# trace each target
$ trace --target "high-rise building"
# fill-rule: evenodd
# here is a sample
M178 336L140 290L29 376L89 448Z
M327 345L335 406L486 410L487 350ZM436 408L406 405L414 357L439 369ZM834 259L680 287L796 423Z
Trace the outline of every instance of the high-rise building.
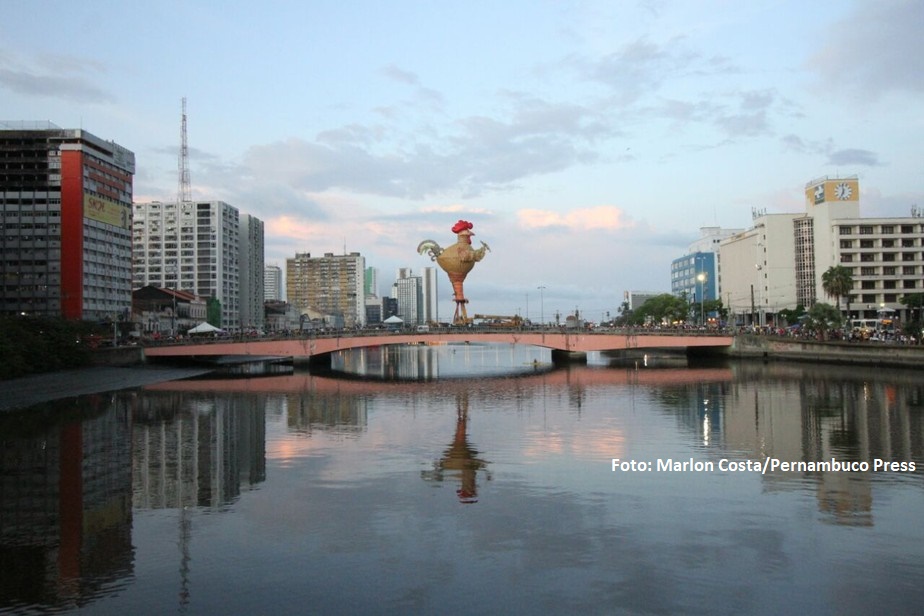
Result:
M283 301L283 290L282 269L276 265L265 265L264 270L264 301Z
M261 220L248 214L240 214L240 325L246 330L261 330L264 326L264 225Z
M133 283L135 287L152 286L179 289L220 303L220 327L235 332L241 327L241 303L253 301L251 297L243 297L241 284L242 240L251 241L251 229L262 235L262 222L249 216L247 239L241 236L241 216L237 208L221 201L205 202L155 202L134 204L133 238L134 244L134 268ZM262 240L258 249L249 251L252 256L247 256L247 267L262 270ZM258 275L254 275L247 287L262 296L263 288Z
M398 268L396 275L396 280L392 287L392 297L397 300L398 310L397 314L407 324L421 324L438 323L437 294L437 279L435 267L425 267L421 276L415 275L411 268Z
M311 257L310 253L297 253L294 258L286 259L286 293L289 303L297 307L302 314L314 313L326 317L328 321L344 327L363 327L366 321L364 283L365 260L358 251L343 255L336 255L327 252L323 257Z
M377 269L373 267L366 267L364 274L364 293L367 298L373 297L378 298L378 292Z
M101 139L81 129L62 129L50 123L0 122L0 254L0 312L8 314L23 313L87 320L126 319L130 317L132 294L132 272L131 208L135 162L134 154L119 144Z
M406 325L415 325L424 323L421 307L422 307L422 278L415 276L406 276L395 280L392 293L397 302L398 311L397 316L403 320Z
M439 323L438 304L437 270L433 267L424 267L421 278L422 286L422 309L423 323Z

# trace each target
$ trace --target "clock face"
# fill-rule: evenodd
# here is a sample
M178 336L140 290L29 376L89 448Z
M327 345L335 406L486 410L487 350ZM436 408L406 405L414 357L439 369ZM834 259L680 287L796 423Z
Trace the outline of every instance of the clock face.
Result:
M836 197L841 200L846 200L850 198L852 194L852 190L850 186L846 183L841 183L836 186L835 191Z

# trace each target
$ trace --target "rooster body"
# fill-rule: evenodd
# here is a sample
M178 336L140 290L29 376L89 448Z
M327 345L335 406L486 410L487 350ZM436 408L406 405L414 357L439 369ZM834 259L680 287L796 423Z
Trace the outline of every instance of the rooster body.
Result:
M469 301L464 297L463 283L466 276L473 268L475 263L482 260L490 248L483 240L480 248L474 249L471 244L472 224L461 220L453 228L453 232L457 234L457 242L445 249L433 240L424 240L418 246L418 254L427 254L446 272L453 287L454 297L456 304L456 313L454 317L454 324L465 324L470 322L466 313L465 304Z

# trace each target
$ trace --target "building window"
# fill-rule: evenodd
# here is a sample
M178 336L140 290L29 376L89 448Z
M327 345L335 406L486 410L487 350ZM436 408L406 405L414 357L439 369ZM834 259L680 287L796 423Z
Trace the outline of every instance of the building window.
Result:
M915 289L917 281L912 279L910 280L904 280L903 283L903 288L906 289Z
M851 254L842 254L840 258L841 262L843 263L852 262L853 260L853 255Z
M873 226L869 225L861 225L859 228L859 233L862 235L866 235L873 234Z
M860 240L860 248L873 248L874 244L873 240Z
M868 267L861 267L861 275L864 276L871 276L876 275L877 271L877 267L870 267L866 266Z
M840 225L839 230L840 235L852 235L853 230L852 227L845 226L841 226Z
M853 240L841 240L840 243L840 248L844 249L851 248L853 244Z
M893 239L883 239L882 242L882 247L890 248L895 246L895 240Z
M864 303L875 303L876 301L876 295L874 294L862 294L861 297L861 301Z
M896 261L896 254L894 253L883 253L882 256L882 261L887 262L892 262Z
M914 229L913 225L901 225L901 233L904 234L909 234L914 233Z
M890 225L882 225L881 230L882 234L894 234L894 226Z
M902 270L902 274L905 275L915 275L916 273L916 267L914 266L903 266Z

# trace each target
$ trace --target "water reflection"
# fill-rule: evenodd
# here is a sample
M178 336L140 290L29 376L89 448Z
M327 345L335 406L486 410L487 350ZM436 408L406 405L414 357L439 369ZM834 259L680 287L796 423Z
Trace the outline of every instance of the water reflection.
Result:
M924 387L915 371L874 372L849 368L761 363L662 369L594 365L552 369L537 350L411 347L397 354L373 349L371 357L343 357L343 364L359 372L352 377L302 372L263 378L187 380L54 404L0 416L0 611L125 611L142 604L154 612L187 610L199 613L293 611L310 604L322 612L440 611L465 589L477 586L498 611L533 612L550 605L563 612L655 611L778 612L784 595L802 607L903 610L921 600L923 532L908 521L924 513ZM609 463L613 457L633 460L782 461L917 462L916 472L796 472L771 469L764 473L613 473ZM857 589L855 603L841 602L841 583ZM515 379L495 374L505 363L517 367ZM377 580L367 588L356 588L355 579ZM394 367L411 357L411 368Z
M0 460L0 607L21 605L78 606L133 574L131 491L131 411L129 401L121 397L90 396L59 405L44 405L24 413L0 414L2 453Z
M463 391L456 394L457 401L456 424L453 440L440 459L435 462L432 470L420 472L424 480L442 482L447 474L459 480L460 487L456 491L459 501L467 505L478 501L477 483L477 471L486 469L488 462L478 458L478 450L469 444L467 431L469 404L469 398L468 393ZM486 478L490 481L490 474L486 474Z

